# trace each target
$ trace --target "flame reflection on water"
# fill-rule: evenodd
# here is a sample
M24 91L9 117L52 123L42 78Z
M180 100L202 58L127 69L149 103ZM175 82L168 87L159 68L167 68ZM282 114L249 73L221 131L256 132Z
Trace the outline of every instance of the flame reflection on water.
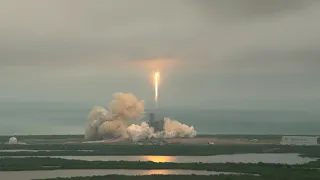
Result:
M147 170L141 173L141 175L165 175L172 174L172 171L171 174L169 170L161 169L157 169L159 170Z

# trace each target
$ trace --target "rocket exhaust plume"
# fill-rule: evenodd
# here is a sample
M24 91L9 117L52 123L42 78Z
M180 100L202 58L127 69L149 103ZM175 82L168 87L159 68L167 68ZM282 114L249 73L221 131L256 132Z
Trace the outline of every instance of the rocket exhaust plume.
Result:
M157 108L158 102L158 96L159 82L160 75L159 71L158 71L154 73L154 87L155 93L154 91L155 95L154 99L155 101L155 105Z
M107 136L116 137L120 137L124 138L127 137L127 122L134 119L139 118L144 112L144 101L138 100L133 94L129 93L113 93L113 99L109 105L109 112L104 107L98 106L94 107L88 114L88 123L85 134L85 140L98 140L103 138Z
M163 119L164 123L163 130L159 132L155 132L154 128L149 126L149 123L143 122L139 125L134 125L136 124L129 125L130 120L140 119L144 113L144 100L138 100L133 94L129 93L113 93L113 99L109 105L108 111L104 107L98 106L94 107L88 114L88 122L87 126L85 130L85 140L90 141L101 140L107 137L117 138L124 139L130 139L133 141L138 141L142 139L157 138L192 137L196 136L197 132L194 130L193 126L188 126L177 121L166 118ZM155 73L155 89L158 90L159 77L159 73ZM157 99L158 92L156 90L155 99L156 101Z

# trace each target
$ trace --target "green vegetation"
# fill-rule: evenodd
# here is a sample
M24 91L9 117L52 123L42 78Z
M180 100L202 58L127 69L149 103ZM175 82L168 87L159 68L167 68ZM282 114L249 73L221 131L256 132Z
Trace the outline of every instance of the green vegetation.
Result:
M235 179L245 179L245 178L261 180L266 179L297 179L301 180L316 179L320 177L320 171L318 169L320 162L301 165L293 165L271 164L260 163L256 164L247 164L241 163L237 164L233 163L167 163L141 162L130 162L124 161L112 162L94 161L92 162L76 160L68 160L53 158L5 158L0 161L0 170L5 171L39 170L73 169L146 169L174 169L197 170L204 170L222 172L234 172L247 174L252 176L240 176L224 175L218 177L218 178ZM157 178L170 179L174 177L181 177L179 176L156 176ZM108 178L112 176L103 176L101 177L86 177L90 179ZM118 179L127 178L126 176L114 176ZM188 176L185 178L197 178L199 176ZM208 177L200 176L199 177L205 179ZM76 179L86 179L77 177ZM257 174L261 176L253 176ZM147 179L149 177L143 177Z
M178 180L182 179L187 180L213 180L211 179L220 180L261 180L261 178L253 176L233 176L227 175L229 176L224 175L214 176L191 175L157 175L137 176L133 176L113 175L106 175L108 176L103 176L83 177L61 178L45 179L48 180L104 180L108 179L119 180Z
M261 135L247 134L249 135L243 134L239 135L235 134L200 134L196 136L199 137L217 138L230 139L249 139L268 140L276 140L280 141L283 135L276 135L278 134L272 135L273 134L267 135ZM19 135L15 136L19 141L32 140L49 140L47 141L54 140L68 140L72 139L77 140L83 140L84 136L84 135L79 134L77 135ZM11 136L7 135L5 136L0 136L0 142L7 142ZM309 135L298 135L301 136L311 136Z
M39 139L47 140L58 139L83 139L84 137L84 135L16 135L18 136L13 136L15 137L22 141L28 139L26 140ZM11 136L0 136L0 142L7 142Z
M0 171L48 170L67 169L165 169L205 170L211 171L245 173L249 175L223 175L213 176L179 175L132 176L114 175L89 177L57 178L53 180L96 180L113 179L126 180L143 179L147 180L162 179L168 180L179 179L190 179L205 180L209 179L222 180L315 180L320 178L320 160L301 165L268 164L262 163L255 164L233 163L166 163L144 162L112 161L91 161L71 160L55 158L35 157L17 158L4 157L0 159ZM102 144L89 144L85 143L71 144L49 144L56 142L75 141L73 142L82 141L84 135L40 135L36 136L17 136L19 141L28 142L32 142L30 145L16 145L0 144L0 150L18 150L16 149L41 150L38 152L29 152L25 151L15 152L0 152L0 156L84 156L107 155L164 155L173 156L177 155L182 156L201 156L225 154L254 153L298 153L303 156L320 158L320 146L304 147L306 146L291 146L258 144L242 145L193 145L171 144L163 146L159 145L144 145L124 144L120 145ZM214 137L228 139L256 139L269 141L274 140L279 140L281 136L277 135L200 135L200 137ZM0 136L0 141L6 142L10 136ZM34 142L51 142L46 144L35 144ZM43 151L45 150L60 150L58 151ZM259 174L259 176L253 176L253 174ZM82 150L91 150L89 151L80 151Z
M228 134L214 135L204 134L200 134L202 135L197 135L197 137L203 137L214 138L231 139L250 139L267 140L276 140L280 141L282 136L283 135L244 135L232 135Z
M40 143L38 142L45 143L43 142L50 143L61 142L69 140L74 141L83 141L84 137L84 135L17 135L16 138L20 141L28 143L28 142L33 143ZM280 141L281 137L281 135L214 135L202 134L196 136L199 137L217 138L230 139L246 139L271 140ZM8 142L9 138L13 136L0 136L0 143L4 143Z
M263 170L272 172L272 170L287 170L301 168L316 168L320 166L320 161L318 161L311 163L300 165L273 164L261 163L256 164L252 163L187 163L170 163L172 162L159 163L148 161L150 162L118 161L94 161L72 160L63 159L59 158L39 157L30 157L26 158L2 158L0 162L0 171L10 171L33 170L44 170L67 169L179 169L202 170L220 171L233 172L237 172L250 173L255 174Z
M113 175L106 175L108 176L104 176L82 177L63 178L45 179L48 180L105 180L109 179L116 180L181 180L179 179L188 180L241 180L318 180L319 177L317 175L313 176L303 176L305 175L299 176L294 175L284 176L261 176L239 175L213 175L209 176L201 175L155 175L139 176L135 176Z
M84 156L107 155L168 155L175 156L173 155L188 156L202 156L223 154L256 153L298 153L310 157L320 157L320 146L304 147L306 146L294 146L272 145L199 145L129 145L92 144L88 144L54 144L32 145L0 145L0 150L18 149L39 150L64 150L62 151L51 151L29 152L24 151L16 152L0 152L0 156ZM81 150L93 150L91 151L79 151Z
M205 134L199 134L201 135L197 135L197 137L210 137L215 138L232 139L250 139L267 140L276 140L280 141L283 135L277 134L260 135L258 134L240 134L242 135L234 134L219 134L215 135ZM318 135L305 135L302 134L298 135L295 136L320 136Z
M16 136L13 136L17 138L19 142L30 143L35 144L40 143L38 144L44 143L48 144L55 143L62 143L68 141L73 141L78 142L83 141L84 135L20 135ZM7 143L10 137L13 137L11 136L0 136L0 144L2 144Z

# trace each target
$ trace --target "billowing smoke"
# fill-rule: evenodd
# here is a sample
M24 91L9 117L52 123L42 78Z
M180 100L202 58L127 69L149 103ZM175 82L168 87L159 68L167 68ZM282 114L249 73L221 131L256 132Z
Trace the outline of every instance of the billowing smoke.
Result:
M144 113L144 101L137 99L133 94L129 93L115 93L113 95L113 99L109 106L109 112L104 108L100 106L96 106L89 112L88 117L88 124L85 133L85 140L100 140L105 137L124 138L129 138L133 141L138 141L142 139L155 138L163 138L186 137L192 137L196 136L196 132L192 126L190 127L175 120L172 120L168 118L165 118L164 121L163 131L159 132L154 132L154 129L145 122L143 122L139 125L131 124L133 125L128 126L128 121L140 118Z
M128 127L127 130L129 137L134 141L138 141L142 139L147 139L155 136L154 129L147 124L146 122L142 122L141 125L136 125L134 124Z
M168 118L165 118L164 121L164 136L165 138L182 137L187 137L191 138L196 136L197 134L197 132L195 131L193 126L189 127L188 125L184 124L181 123L175 120L172 120Z
M98 128L108 119L108 111L104 108L100 106L96 106L89 112L88 117L88 123L85 134L85 139L88 140L94 140L99 138L98 132Z
M164 124L163 131L158 132L154 132L154 129L147 124L146 122L142 122L141 125L132 125L127 128L128 134L130 138L134 141L138 141L142 139L157 138L169 138L182 137L186 137L191 138L196 136L197 132L195 131L193 126L190 127L175 120L172 120L168 118L164 118Z
M137 99L133 94L129 93L128 94L124 93L113 93L113 99L109 106L109 113L105 108L98 106L93 108L90 112L88 116L88 123L85 134L85 140L96 140L101 139L105 136L118 137L126 137L127 135L126 129L127 125L127 121L138 118L144 113L144 102Z

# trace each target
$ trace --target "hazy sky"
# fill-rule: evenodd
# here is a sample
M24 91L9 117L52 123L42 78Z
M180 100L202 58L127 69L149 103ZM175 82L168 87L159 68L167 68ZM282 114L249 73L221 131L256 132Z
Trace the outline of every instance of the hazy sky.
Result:
M25 101L92 102L108 102L113 92L132 92L149 103L154 95L149 74L158 67L163 75L160 88L160 100L162 106L204 106L209 107L236 106L288 106L301 107L320 104L320 1L314 0L164 0L97 0L93 1L77 0L0 0L0 101L20 100Z

